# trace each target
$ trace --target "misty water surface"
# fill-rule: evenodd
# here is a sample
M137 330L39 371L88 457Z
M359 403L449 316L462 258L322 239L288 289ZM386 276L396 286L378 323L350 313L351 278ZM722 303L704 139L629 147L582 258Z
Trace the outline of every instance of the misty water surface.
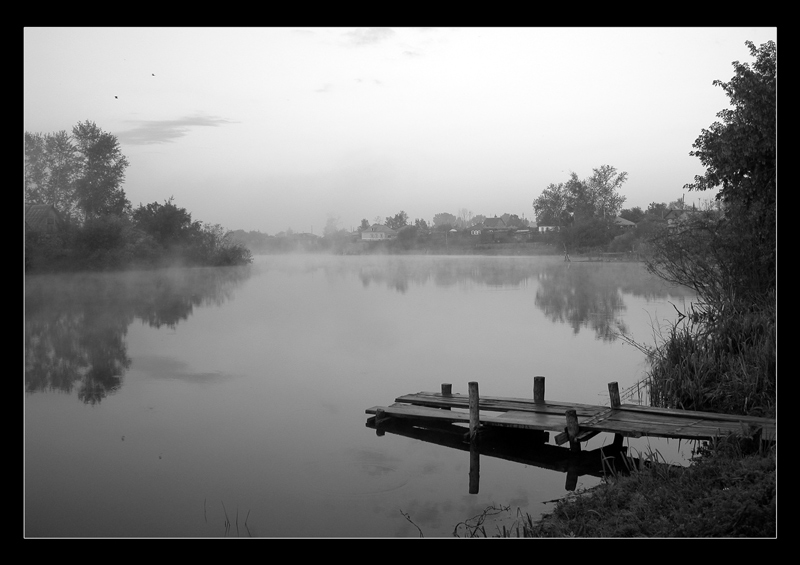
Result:
M247 268L166 270L157 272L26 277L25 293L25 530L27 536L223 536L241 536L418 536L418 531L400 512L407 513L428 537L451 534L455 525L493 504L509 505L535 515L550 509L545 502L565 495L564 474L483 456L479 494L468 494L469 454L399 436L379 436L365 425L367 407L390 404L403 393L437 390L444 381L465 394L468 381L479 381L482 395L530 397L534 375L546 376L547 399L606 405L608 381L627 389L645 374L644 354L615 337L622 332L647 345L693 296L687 289L669 287L633 263L565 263L558 258L504 257L393 257L265 256ZM666 458L679 461L685 454L677 442L652 442ZM585 475L578 486L590 487L601 479ZM601 433L586 448L611 442ZM632 448L647 449L651 441L631 440Z

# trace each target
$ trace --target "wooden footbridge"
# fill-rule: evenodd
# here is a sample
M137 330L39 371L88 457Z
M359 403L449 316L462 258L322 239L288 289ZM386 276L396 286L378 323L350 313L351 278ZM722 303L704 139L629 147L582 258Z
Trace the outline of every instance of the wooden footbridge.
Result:
M476 439L481 430L507 428L519 428L532 431L531 440L540 443L549 442L549 432L556 432L555 441L558 446L568 443L573 451L580 451L580 444L603 432L614 434L614 446L621 446L625 437L656 437L692 440L709 440L734 434L765 442L776 441L776 423L773 419L641 406L621 403L617 383L609 383L610 407L544 400L544 377L534 377L533 399L478 396L478 383L469 382L469 395L453 394L451 384L443 384L440 392L424 392L399 396L391 406L377 406L367 409L365 413L376 415L370 421L379 431L381 422L395 418L450 424L469 424L469 430L464 439Z

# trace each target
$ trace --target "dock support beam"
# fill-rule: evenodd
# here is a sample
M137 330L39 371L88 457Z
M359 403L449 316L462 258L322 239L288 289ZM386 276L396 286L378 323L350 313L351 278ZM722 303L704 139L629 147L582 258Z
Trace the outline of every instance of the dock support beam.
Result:
M387 419L387 417L382 409L378 408L376 411L375 418L374 416L376 434L378 437L382 437L385 435L385 431L380 428L381 422Z
M580 443L577 438L580 429L578 422L577 413L575 409L570 409L566 411L567 429L570 445L570 449L574 452L580 452Z

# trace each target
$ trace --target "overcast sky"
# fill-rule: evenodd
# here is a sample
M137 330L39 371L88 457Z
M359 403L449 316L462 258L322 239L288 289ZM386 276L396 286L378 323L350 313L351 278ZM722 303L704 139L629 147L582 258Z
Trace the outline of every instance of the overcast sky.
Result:
M689 156L694 140L729 103L721 88L711 85L716 78L727 82L733 75L732 61L752 62L746 42L778 41L775 28L125 28L25 28L24 33L24 131L48 133L66 130L87 119L117 137L130 164L123 187L133 206L172 198L198 221L272 234L288 229L321 234L329 217L339 218L339 228L347 229L405 211L412 220L463 209L490 217L510 212L534 220L532 201L551 183L565 182L573 171L582 179L604 164L629 173L622 191L626 208L676 200L684 194L682 186L704 171L698 159ZM687 204L712 195L686 193Z

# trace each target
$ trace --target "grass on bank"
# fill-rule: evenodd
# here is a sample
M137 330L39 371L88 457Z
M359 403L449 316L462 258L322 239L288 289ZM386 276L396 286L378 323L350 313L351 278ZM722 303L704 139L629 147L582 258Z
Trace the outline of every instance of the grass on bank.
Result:
M589 490L573 493L557 502L553 511L538 520L520 512L510 526L496 527L496 531L487 533L484 523L487 517L510 509L502 507L489 507L480 515L457 525L453 533L454 537L555 538L698 537L775 537L777 533L776 504L776 460L774 448L747 452L738 441L728 439L704 448L690 467L678 467L661 462L657 452L639 458L645 462L639 469L631 468L629 474L608 476L603 483Z

